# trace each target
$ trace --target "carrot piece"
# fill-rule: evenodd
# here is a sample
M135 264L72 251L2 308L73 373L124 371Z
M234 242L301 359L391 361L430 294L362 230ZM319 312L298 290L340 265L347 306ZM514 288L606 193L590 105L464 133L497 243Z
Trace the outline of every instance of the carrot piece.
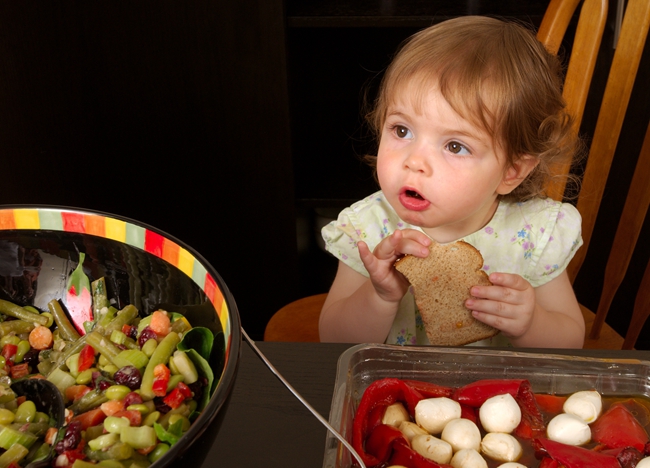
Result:
M171 324L170 319L166 312L159 310L153 312L149 326L158 336L165 336L169 333Z
M91 390L89 386L83 385L71 385L65 389L65 397L67 401L76 401Z
M116 413L125 410L123 400L110 400L106 402L101 404L100 407L106 416L112 416Z
M76 420L80 422L82 426L82 430L85 430L89 427L95 426L103 422L107 415L99 408L93 409L75 416L74 416L72 420Z
M47 431L44 437L44 442L50 445L53 445L56 440L58 433L58 429L54 427L50 427Z
M153 445L146 448L141 449L137 449L137 452L143 455L147 455L153 451L155 449L156 445Z
M29 335L29 343L32 348L39 350L49 349L53 343L53 335L49 328L39 325L32 330Z

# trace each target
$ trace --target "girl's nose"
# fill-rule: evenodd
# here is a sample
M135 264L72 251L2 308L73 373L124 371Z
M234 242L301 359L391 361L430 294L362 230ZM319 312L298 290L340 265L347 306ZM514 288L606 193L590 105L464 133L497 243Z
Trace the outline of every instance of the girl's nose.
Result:
M411 171L416 172L423 173L424 175L428 175L432 172L432 168L430 162L426 149L421 146L412 148L404 161L404 168Z

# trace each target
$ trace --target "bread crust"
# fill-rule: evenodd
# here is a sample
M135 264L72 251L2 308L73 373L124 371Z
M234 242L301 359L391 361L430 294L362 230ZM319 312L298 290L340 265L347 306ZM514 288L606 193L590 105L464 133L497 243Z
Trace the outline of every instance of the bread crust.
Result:
M465 307L465 302L470 296L470 287L477 285L491 285L488 276L483 269L483 258L479 251L467 242L458 241L448 244L439 244L433 241L429 248L430 254L424 259L407 254L395 263L396 269L402 273L412 285L416 303L420 312L430 343L434 345L455 346L467 344L491 337L497 334L498 330L473 318L470 310Z

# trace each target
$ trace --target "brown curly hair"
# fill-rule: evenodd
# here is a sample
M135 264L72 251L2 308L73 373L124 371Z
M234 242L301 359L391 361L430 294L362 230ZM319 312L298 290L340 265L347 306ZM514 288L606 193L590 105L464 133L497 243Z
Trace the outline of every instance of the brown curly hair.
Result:
M558 58L547 51L529 28L514 22L479 16L464 16L440 23L416 33L401 48L385 73L373 108L366 116L378 142L385 121L387 110L407 84L415 84L422 99L432 86L436 86L451 106L459 115L487 131L506 153L506 169L524 155L534 156L538 163L536 167L520 185L506 197L517 201L542 196L551 176L551 167L573 160L580 146L571 118L566 112L561 90L563 79L562 67Z

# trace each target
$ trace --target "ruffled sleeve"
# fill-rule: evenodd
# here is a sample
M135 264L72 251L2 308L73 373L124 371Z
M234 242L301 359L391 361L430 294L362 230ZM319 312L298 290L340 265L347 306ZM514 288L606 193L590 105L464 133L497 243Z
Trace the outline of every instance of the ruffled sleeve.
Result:
M372 251L382 239L391 234L397 229L402 229L410 227L401 220L386 201L381 190L341 211L337 219L324 227L321 232L324 240L326 250L350 267L364 276L369 276L359 256L357 245L358 241L364 241Z
M341 212L336 220L323 227L321 233L325 243L325 249L341 261L363 275L368 277L368 274L360 259L357 246L357 242L361 239L362 232L355 225L353 219L355 218L354 213L351 208L346 208Z
M536 287L546 283L558 276L565 270L578 249L583 243L581 232L581 216L577 209L571 204L564 203L558 205L557 211L553 210L546 229L547 240L544 244L544 248L535 253L536 258L534 271L529 272L531 284Z

